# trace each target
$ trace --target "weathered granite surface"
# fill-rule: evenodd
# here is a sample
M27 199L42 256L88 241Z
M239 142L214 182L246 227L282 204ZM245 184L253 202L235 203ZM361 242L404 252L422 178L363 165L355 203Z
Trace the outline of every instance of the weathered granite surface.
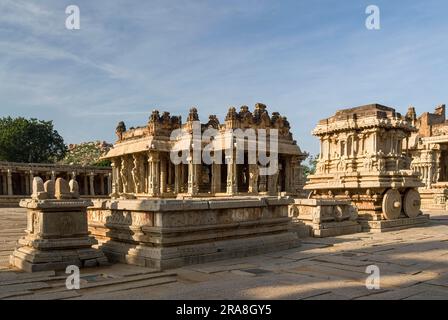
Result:
M149 200L103 200L93 201L93 206L88 208L89 229L100 243L101 250L108 256L109 260L163 269L222 259L238 257L291 248L300 245L297 235L289 230L288 206L293 200L289 198L267 197L250 197L240 198L234 197L227 199L195 199L181 200L177 199Z

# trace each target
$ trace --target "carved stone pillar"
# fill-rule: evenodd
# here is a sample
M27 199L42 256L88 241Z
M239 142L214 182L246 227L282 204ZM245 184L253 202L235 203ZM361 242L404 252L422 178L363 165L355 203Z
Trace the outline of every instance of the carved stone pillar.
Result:
M12 174L11 169L8 169L7 172L7 183L8 195L13 195L13 189L12 178Z
M129 169L131 166L130 162L130 157L129 155L125 155L121 158L120 173L121 185L122 193L125 194L129 194L131 191L131 187L132 183L130 175Z
M51 178L49 178L53 181L57 180L56 179L56 173L53 169L51 172Z
M167 171L168 169L167 176L167 192L172 192L173 190L173 167L170 160L168 160L167 163Z
M199 174L198 166L200 165L193 163L193 157L189 156L187 160L188 160L188 194L192 196L197 195L199 191L198 180L198 172Z
M148 185L149 184L148 192L150 196L159 196L160 194L160 167L159 169L160 163L159 156L158 152L150 151L148 159L149 167Z
M237 185L236 168L236 161L234 161L234 157L232 156L230 157L226 157L227 163L227 190L226 190L228 195L232 195L236 194L238 189Z
M212 167L212 172L211 191L213 193L217 193L221 192L221 165L219 164L214 163L210 166Z
M140 154L133 154L132 160L132 168L131 172L132 176L132 188L134 193L137 194L143 192L143 187L144 179L142 179L142 171L143 173L142 166L142 158Z
M167 190L167 162L165 157L162 157L160 163L160 191L162 194L166 192Z
M112 181L111 177L112 173L108 173L106 179L107 177L107 195L111 193L112 191L112 183L111 179Z
M259 169L257 164L250 164L249 167L249 183L248 192L251 193L258 193L258 183Z
M118 159L115 158L111 160L112 174L112 181L111 188L110 193L111 191L111 197L117 197L120 191L120 184L119 167L119 163Z

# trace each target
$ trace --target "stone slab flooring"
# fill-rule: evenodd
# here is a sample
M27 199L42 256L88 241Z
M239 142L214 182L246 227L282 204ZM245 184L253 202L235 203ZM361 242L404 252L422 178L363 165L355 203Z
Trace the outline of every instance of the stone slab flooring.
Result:
M81 271L81 290L67 290L65 286L66 275L62 272L44 272L29 274L8 269L8 258L14 247L16 240L22 235L26 222L24 209L0 208L0 299L389 299L448 299L448 213L432 214L432 220L429 226L379 234L363 233L321 239L313 238L303 239L301 247L269 254L197 265L161 272L145 268L121 264ZM367 276L365 268L371 264L380 267L380 290L368 290L365 285Z

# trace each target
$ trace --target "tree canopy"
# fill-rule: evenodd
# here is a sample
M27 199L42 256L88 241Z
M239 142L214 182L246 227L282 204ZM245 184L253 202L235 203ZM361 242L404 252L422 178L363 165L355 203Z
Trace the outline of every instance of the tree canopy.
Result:
M319 155L315 155L315 156L310 155L307 159L307 163L302 164L303 170L304 168L304 173L305 177L306 177L315 173L316 169L316 165L319 157Z
M52 121L44 121L32 118L28 119L21 117L15 118L5 117L0 119L0 161L23 162L31 162L40 163L44 162L53 163L63 158L66 152L67 148L62 138L54 128Z

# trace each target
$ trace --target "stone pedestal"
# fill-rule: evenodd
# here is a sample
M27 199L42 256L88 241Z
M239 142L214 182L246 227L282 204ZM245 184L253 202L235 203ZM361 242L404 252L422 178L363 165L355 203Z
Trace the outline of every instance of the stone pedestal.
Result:
M33 272L49 270L63 270L70 265L75 265L79 267L93 267L99 265L107 264L107 259L100 250L91 247L98 243L88 232L86 207L92 205L91 201L77 199L55 200L47 200L27 199L20 202L21 207L27 208L27 235L18 241L18 246L10 257L10 264L27 272Z
M352 205L349 201L333 200L301 199L296 199L294 203L290 205L289 214L292 219L292 224L302 233L303 225L310 226L311 236L318 237L326 237L361 232L361 226L357 221L358 216L356 207Z
M99 240L101 250L113 261L163 269L179 267L185 265L246 256L287 249L298 246L299 242L297 235L289 230L291 220L288 216L288 206L292 200L288 198L268 197L234 197L218 199L213 198L146 200L129 200L93 201L94 205L88 208L89 231Z

